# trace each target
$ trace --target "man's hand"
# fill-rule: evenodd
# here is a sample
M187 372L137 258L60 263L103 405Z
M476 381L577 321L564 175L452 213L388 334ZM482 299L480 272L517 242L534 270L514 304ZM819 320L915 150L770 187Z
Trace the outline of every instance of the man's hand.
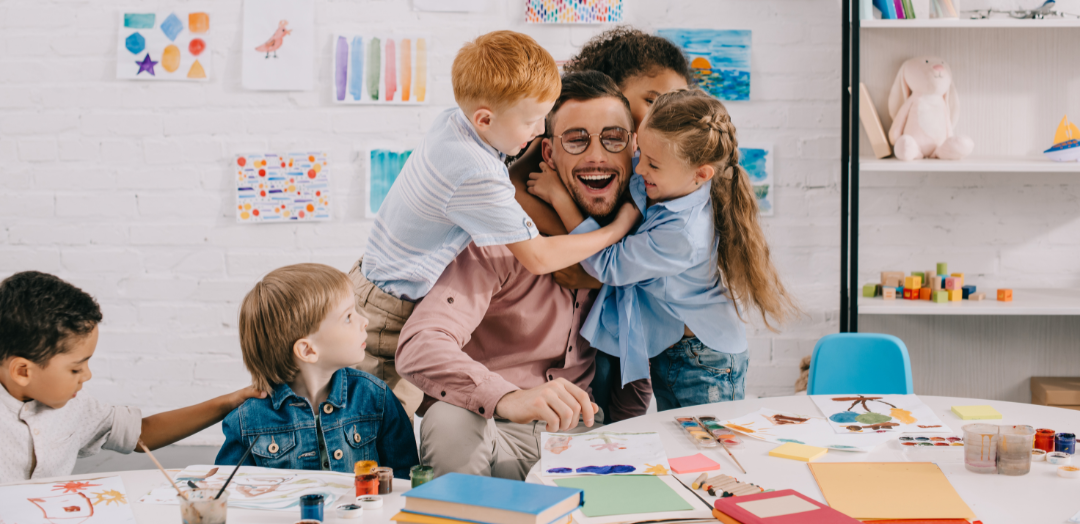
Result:
M497 404L495 412L496 416L518 423L527 423L539 420L546 421L548 432L566 431L577 426L579 415L583 417L586 427L592 427L598 407L593 404L585 391L563 378L559 378L537 387L525 390L517 390L504 395Z
M603 284L594 278L585 271L579 263L552 273L557 284L566 289L572 290L581 289L600 289Z
M557 198L564 196L569 197L569 194L561 179L556 171L550 168L546 162L540 162L541 173L530 173L527 185L530 193L550 204Z

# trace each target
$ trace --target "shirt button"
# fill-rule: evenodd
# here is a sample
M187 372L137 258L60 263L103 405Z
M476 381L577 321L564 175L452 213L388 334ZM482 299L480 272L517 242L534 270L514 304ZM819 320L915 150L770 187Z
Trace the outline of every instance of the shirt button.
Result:
M40 433L40 431L38 429L34 429L33 432L34 435L39 435Z
M441 397L445 397L447 392L443 391L440 393Z
M343 456L343 451L339 449L335 451L333 456L335 460L340 460Z
M271 443L267 448L267 449L269 453L274 454L278 452L279 448L279 446L275 443Z
M572 352L573 349L571 345L568 349L568 352Z
M553 380L553 376L549 374L548 377L549 380Z
M526 221L526 227L530 227L529 228L533 227L533 223L530 221Z
M328 414L332 413L334 408L331 404L324 404L324 405L323 409L324 413Z
M485 412L485 408L481 406L478 410L478 411L480 414L484 414Z
M454 298L452 297L448 297L447 300L448 304L453 304L454 302Z

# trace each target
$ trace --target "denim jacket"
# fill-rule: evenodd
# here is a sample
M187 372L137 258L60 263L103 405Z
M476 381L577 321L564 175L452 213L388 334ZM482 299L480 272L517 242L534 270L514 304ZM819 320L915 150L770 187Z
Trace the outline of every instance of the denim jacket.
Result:
M328 397L319 407L319 419L326 448L326 464L321 464L315 416L306 398L296 395L287 384L276 385L272 394L263 399L251 398L227 415L222 425L226 440L214 461L218 465L236 465L250 444L255 442L251 455L244 465L286 469L327 470L353 473L355 461L376 460L380 466L393 468L395 477L408 479L410 467L419 463L412 425L400 403L386 384L370 374L350 368L343 368L334 373L331 379Z

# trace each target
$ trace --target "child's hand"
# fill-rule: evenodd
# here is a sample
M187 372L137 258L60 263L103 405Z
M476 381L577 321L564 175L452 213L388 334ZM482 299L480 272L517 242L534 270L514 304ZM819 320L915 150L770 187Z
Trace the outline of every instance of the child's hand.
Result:
M248 386L231 394L230 399L234 405L233 409L240 406L245 401L250 398L257 398L261 399L267 397L268 393L258 390L252 386Z
M546 162L540 162L541 173L530 173L530 179L527 183L528 191L535 196L550 204L556 198L562 195L569 195L569 194L557 172L550 168Z
M613 223L625 228L627 234L637 222L641 216L641 215L636 205L631 202L625 202L620 208L617 217Z

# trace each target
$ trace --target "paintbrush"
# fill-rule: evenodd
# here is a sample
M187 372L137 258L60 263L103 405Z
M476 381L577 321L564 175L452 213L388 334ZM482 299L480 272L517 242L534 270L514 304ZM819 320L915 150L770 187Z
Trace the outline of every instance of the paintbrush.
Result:
M250 454L258 440L257 437L249 446L245 452L243 456L218 493L214 498L215 500L218 499L225 490L241 466L246 460Z
M169 481L170 483L182 498L189 500L187 496L183 493L175 483L172 478L165 470L144 443L140 440L138 444L149 457L150 457L157 467Z
M738 466L744 474L747 474L746 470L743 467L726 446L723 439L716 439L720 443L723 448L731 458Z
M692 493L707 506L710 510L713 509L713 506L709 504L710 503L696 493L696 491L688 486L677 477L673 475L671 477L675 479L681 485ZM634 523L637 524L643 524L646 522L661 522L659 521L643 521L640 523Z

